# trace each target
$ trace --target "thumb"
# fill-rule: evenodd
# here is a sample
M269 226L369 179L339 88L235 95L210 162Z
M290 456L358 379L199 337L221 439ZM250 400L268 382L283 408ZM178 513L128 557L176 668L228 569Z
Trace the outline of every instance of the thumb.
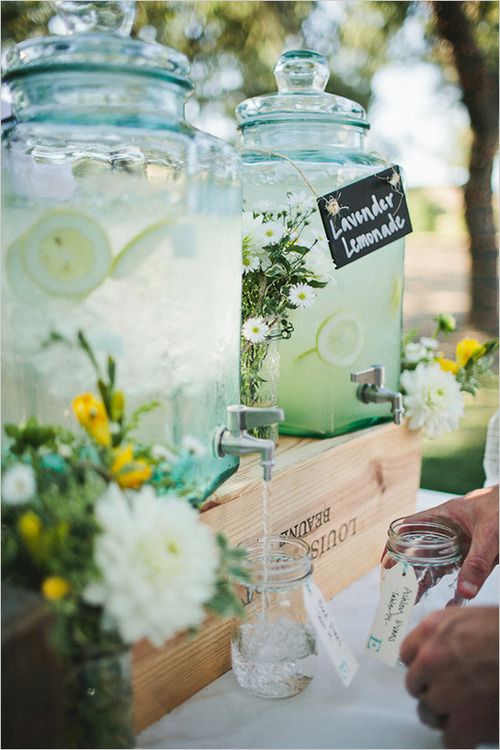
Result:
M481 534L472 539L469 550L462 564L458 579L457 590L458 595L467 599L473 599L479 591L495 564L498 552L498 541L496 547L494 540L486 538Z

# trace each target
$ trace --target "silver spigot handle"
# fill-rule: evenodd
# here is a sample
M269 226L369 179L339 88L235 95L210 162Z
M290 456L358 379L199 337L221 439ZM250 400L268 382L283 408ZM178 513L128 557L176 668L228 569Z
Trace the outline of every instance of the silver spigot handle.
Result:
M256 427L270 425L284 420L284 411L280 408L266 408L250 407L240 404L236 405L231 405L227 407L227 427L231 433L238 434L242 432Z
M383 387L385 377L384 366L380 365L373 365L366 369L351 373L350 378L352 382L363 384L374 385L379 387Z

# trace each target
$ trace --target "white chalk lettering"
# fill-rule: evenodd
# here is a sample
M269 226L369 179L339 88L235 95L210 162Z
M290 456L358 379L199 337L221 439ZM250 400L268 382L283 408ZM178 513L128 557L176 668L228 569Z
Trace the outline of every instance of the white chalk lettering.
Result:
M365 222L370 221L374 221L377 216L381 216L386 213L392 208L394 195L390 192L383 197L379 199L373 194L371 196L371 205L362 207L362 208L342 217L340 221L340 226L335 227L335 218L329 218L330 226L334 240L339 239L343 232L347 233L358 227ZM398 225L400 229L404 224L399 226L400 217L398 217Z
M344 237L341 238L347 258L351 258L354 255L376 243L379 242L404 228L406 221L398 216L395 219L390 212L388 215L389 222L380 226L380 228L374 228L372 231L360 234L350 240L348 245Z

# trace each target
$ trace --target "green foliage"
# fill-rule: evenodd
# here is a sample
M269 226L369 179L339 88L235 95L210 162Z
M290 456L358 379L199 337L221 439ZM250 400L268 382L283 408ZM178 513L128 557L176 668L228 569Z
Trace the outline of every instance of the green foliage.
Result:
M235 616L243 616L244 611L242 602L236 598L233 587L234 581L245 582L249 580L249 575L243 564L247 554L243 549L230 547L224 535L218 533L216 539L220 554L220 563L215 592L207 605L208 610L222 617Z
M124 645L115 626L106 621L102 607L89 605L85 600L86 587L100 579L101 572L94 557L96 539L101 530L97 521L96 506L110 482L115 482L127 490L137 490L149 482L158 496L172 490L190 500L191 489L184 479L184 472L191 467L193 456L172 456L172 464L155 455L152 445L122 444L124 437L138 425L140 416L159 405L155 402L142 405L127 418L124 395L116 387L116 366L112 357L107 358L104 373L84 333L78 332L77 343L94 368L102 403L93 394L82 394L74 399L75 414L84 429L83 437L56 426L40 424L34 416L21 425L7 424L4 430L8 439L2 455L2 578L12 584L43 593L56 613L52 644L63 658L74 663L92 656L117 650ZM232 549L220 534L217 541L220 552L220 568L215 580L216 592L207 608L224 615L242 612L229 578L240 573L241 551ZM114 424L116 428L111 442L109 426ZM50 336L50 343L60 343L60 337Z
M319 289L327 285L328 279L313 269L310 254L318 240L306 244L303 234L315 209L291 203L286 207L274 212L270 211L247 213L246 217L254 218L243 237L243 259L244 269L242 289L242 324L251 319L257 319L267 326L268 332L265 341L251 341L243 332L241 346L241 401L248 405L259 403L258 393L265 380L260 371L267 354L267 343L274 338L290 338L294 329L289 313L297 307L290 298L290 292L295 285L303 284L312 289ZM266 237L266 225L280 230L274 238Z
M498 350L498 339L493 339L487 341L473 353L457 374L457 380L460 384L461 390L475 395L478 390L481 386L483 377L491 374L492 355Z

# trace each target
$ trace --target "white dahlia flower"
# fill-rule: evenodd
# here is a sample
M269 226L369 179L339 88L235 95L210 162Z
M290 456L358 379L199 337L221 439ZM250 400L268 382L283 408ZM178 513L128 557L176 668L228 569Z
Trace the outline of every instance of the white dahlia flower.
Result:
M214 593L219 559L217 544L210 529L200 520L196 511L185 501L175 498L158 498L151 487L145 486L138 492L126 497L116 484L111 484L96 504L96 516L102 532L96 538L94 559L100 574L100 579L89 584L84 593L84 599L90 604L103 606L106 616L116 627L124 642L131 643L147 637L157 648L179 631L200 625L205 617L204 606Z
M405 415L409 418L408 427L413 430L423 428L428 438L435 438L446 432L457 429L464 410L464 405L460 387L452 373L444 371L437 363L425 364L419 363L414 371L404 370L401 375L401 385L405 393L404 398Z

